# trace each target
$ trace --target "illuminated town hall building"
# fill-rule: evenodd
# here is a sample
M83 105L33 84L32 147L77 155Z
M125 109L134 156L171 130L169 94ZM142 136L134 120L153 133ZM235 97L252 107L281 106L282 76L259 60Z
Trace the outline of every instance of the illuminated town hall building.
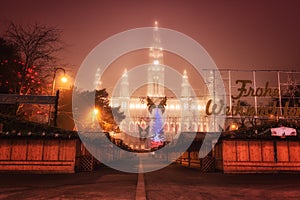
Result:
M181 94L180 99L172 98L167 98L167 104L164 116L165 121L164 130L166 133L175 134L181 131L208 131L208 117L201 117L196 120L196 114L204 113L205 105L205 100L199 100L193 101L189 94L190 86L188 80L187 72L185 70L182 75L181 90ZM129 86L127 69L122 76L120 93L120 97L112 99L112 106L114 107L121 106L121 111L125 112L126 118L121 122L120 127L123 132L136 132L139 125L144 128L149 125L149 116L146 99L145 97L130 97L127 86ZM164 82L164 68L161 66L156 66L154 65L148 68L148 79L154 79L153 84L148 84L147 89L147 96L159 102L165 95L163 84ZM195 117L191 115L191 113L195 113Z
M119 81L119 89L116 96L111 98L111 105L114 107L120 106L122 111L125 113L126 117L119 126L122 131L128 133L137 133L139 126L145 129L150 123L149 113L146 98L147 96L154 101L155 104L159 103L166 95L167 99L167 104L163 115L164 121L164 130L167 140L172 139L177 134L181 132L197 131L203 132L208 131L208 118L204 116L205 110L205 103L206 99L194 99L191 91L191 87L188 80L188 73L185 69L181 73L177 72L181 77L181 82L176 83L180 89L179 96L175 97L172 95L167 94L166 90L168 90L165 85L166 71L164 63L164 55L160 43L159 37L155 32L155 27L154 30L154 46L149 48L149 63L146 70L147 84L145 87L145 92L143 96L138 96L130 94L130 83L129 79L130 74L125 68L123 74Z

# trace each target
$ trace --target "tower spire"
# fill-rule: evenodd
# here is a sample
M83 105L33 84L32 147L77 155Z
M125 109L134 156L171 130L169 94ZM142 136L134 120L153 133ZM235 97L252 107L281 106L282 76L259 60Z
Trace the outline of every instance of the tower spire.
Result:
M181 91L181 97L184 98L188 98L190 94L189 87L189 83L188 79L187 72L185 69L182 76Z
M151 64L148 68L148 86L147 95L151 97L163 97L164 95L164 66L160 65L163 63L163 53L158 28L158 22L156 21L154 22L153 39L153 43L149 50L149 60Z
M158 26L158 21L155 21L154 24L154 26L157 30Z
M120 97L127 98L129 98L129 89L128 74L127 70L125 67L124 73L122 75L121 84L120 93Z

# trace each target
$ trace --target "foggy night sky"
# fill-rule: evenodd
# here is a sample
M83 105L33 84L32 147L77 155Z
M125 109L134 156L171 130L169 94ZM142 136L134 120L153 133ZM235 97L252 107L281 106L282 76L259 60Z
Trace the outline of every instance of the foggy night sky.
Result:
M21 1L11 0L6 2L2 1L0 8L0 32L4 31L4 24L9 20L23 24L35 22L50 25L56 25L63 30L62 38L69 46L61 53L62 63L66 63L76 71L87 54L98 44L114 34L133 28L153 26L153 22L157 19L160 27L173 29L181 32L191 37L200 43L209 53L219 68L244 69L281 69L300 70L300 1L242 1L238 0L230 1L205 1L189 0L185 1L161 0L147 0L79 1L60 1L56 0L48 1L33 0Z

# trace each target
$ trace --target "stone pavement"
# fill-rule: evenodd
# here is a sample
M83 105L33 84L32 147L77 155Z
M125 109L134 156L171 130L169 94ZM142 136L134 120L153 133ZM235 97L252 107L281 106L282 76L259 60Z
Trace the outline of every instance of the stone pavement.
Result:
M0 174L0 199L14 200L29 199L27 200L38 199L59 199L63 200L76 199L87 199L91 200L106 199L135 199L135 195L137 179L137 174L122 173L104 166L102 166L97 171L91 172L85 172L74 174Z
M145 185L147 198L152 200L161 199L167 200L170 199L222 199L269 199L300 199L300 174L234 174L212 173L200 173L200 171L195 169L191 169L173 164L161 170L145 174Z
M202 173L198 170L184 167L173 164L166 168L153 172L138 175L134 174L119 172L102 165L97 171L72 174L56 174L52 175L42 174L0 174L0 199L64 199L87 199L91 200L98 199L147 199L151 200L162 199L300 199L299 184L300 186L300 174L234 174L212 173Z

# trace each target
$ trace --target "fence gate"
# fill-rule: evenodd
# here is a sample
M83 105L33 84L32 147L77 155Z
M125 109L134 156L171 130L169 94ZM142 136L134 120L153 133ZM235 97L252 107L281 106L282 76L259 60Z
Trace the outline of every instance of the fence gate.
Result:
M79 171L93 171L94 167L94 160L93 156L89 155L83 155L82 157L81 155L80 162L80 166Z
M84 146L81 142L80 144L80 152L78 158L79 158L79 162L78 171L84 172L85 171L93 171L95 166L95 159L91 154Z
M211 172L215 171L215 158L209 155L205 157L200 159L201 169L202 172Z

